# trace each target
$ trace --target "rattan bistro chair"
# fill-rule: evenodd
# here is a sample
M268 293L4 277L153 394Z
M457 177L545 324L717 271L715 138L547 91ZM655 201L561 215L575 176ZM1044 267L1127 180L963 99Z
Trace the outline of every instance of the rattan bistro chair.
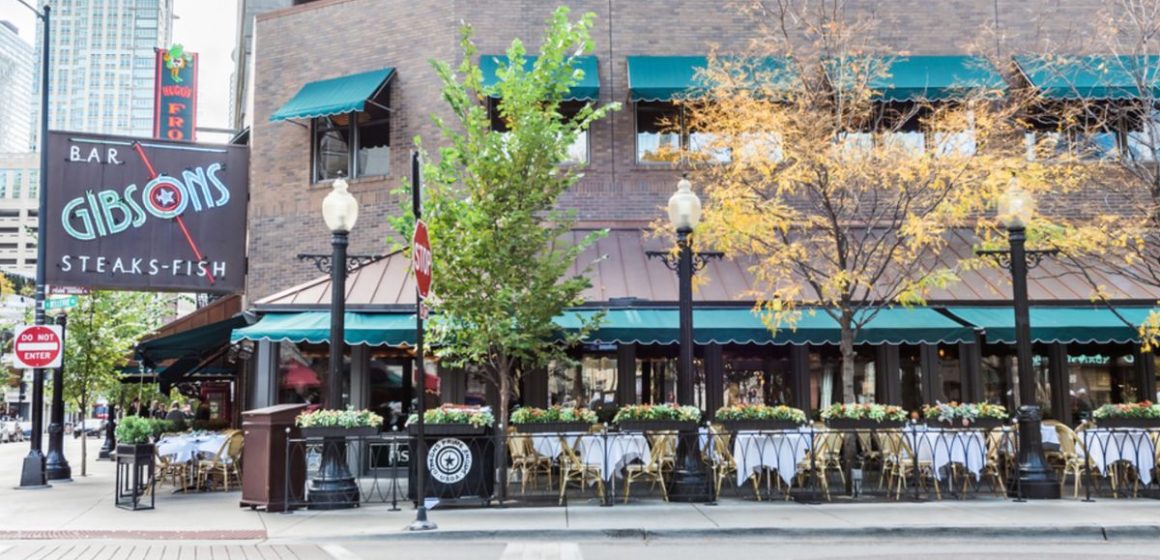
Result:
M664 477L666 472L670 472L674 463L674 459L676 444L676 436L668 434L662 434L654 436L651 446L648 461L642 464L630 464L625 467L625 478L624 483L625 487L624 502L628 503L632 483L642 478L650 479L655 487L659 483L664 501L669 501Z
M590 480L594 480L598 495L603 503L605 494L604 489L603 470L601 466L585 463L573 446L564 436L560 436L561 452L559 463L560 491L558 504L563 505L568 482L579 482L582 489Z
M541 455L535 451L534 442L530 436L516 433L514 429L509 428L507 444L512 459L511 466L511 472L520 472L520 480L521 494L525 494L527 485L531 483L533 487L540 474L546 474L549 489L553 486L552 465L552 458ZM507 483L510 488L512 477L508 476Z
M230 478L233 477L236 483L240 486L241 474L239 467L244 441L242 432L231 432L219 450L212 458L199 460L197 464L198 488L208 488L208 484L215 478L220 475L224 491L230 491Z

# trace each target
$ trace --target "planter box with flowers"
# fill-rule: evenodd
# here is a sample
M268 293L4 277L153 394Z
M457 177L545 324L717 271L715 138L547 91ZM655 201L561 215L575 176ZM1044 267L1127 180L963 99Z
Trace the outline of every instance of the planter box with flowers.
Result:
M695 430L700 419L701 410L694 406L682 406L666 404L656 405L628 405L619 409L613 421L623 431L639 432L644 431L672 431Z
M360 437L377 435L381 429L383 419L379 415L367 410L355 410L349 408L345 410L317 410L299 415L294 423L301 429L302 436L307 438Z
M597 415L594 411L582 408L563 407L557 405L546 409L531 407L522 407L515 410L511 415L511 424L520 433L548 433L587 432L593 424L598 423Z
M807 422L806 414L802 410L784 405L770 406L762 404L743 404L722 407L715 412L715 421L721 423L727 430L735 432L745 430L755 431L766 430L779 430L796 429Z
M972 428L993 429L1001 427L1009 421L1010 416L1005 406L988 403L957 403L953 401L949 403L937 403L933 405L924 405L922 412L928 426L946 428Z
M425 411L424 418L424 436L453 435L481 435L487 433L495 423L495 419L489 407L480 408L476 407L471 408L444 406L439 408ZM407 421L407 428L410 433L417 434L417 414L412 414Z
M908 417L906 410L898 406L878 404L848 404L836 403L821 411L821 417L829 428L836 429L882 429L899 428L904 425Z
M1093 415L1096 425L1102 428L1160 428L1160 404L1154 404L1149 401L1144 401L1136 403L1116 404L1105 404L1094 411Z

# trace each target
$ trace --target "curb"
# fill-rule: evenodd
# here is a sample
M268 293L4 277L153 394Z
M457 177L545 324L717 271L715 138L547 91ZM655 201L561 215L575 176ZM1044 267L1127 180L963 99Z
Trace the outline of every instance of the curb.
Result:
M1101 541L1160 540L1160 524L1107 526L1093 525L1011 527L1007 526L929 526L803 527L799 528L779 527L748 527L705 529L645 529L641 528L601 529L546 529L438 530L427 532L396 532L352 536L347 538L401 541L476 540L660 540L743 538L821 540L959 540L985 538L994 540Z

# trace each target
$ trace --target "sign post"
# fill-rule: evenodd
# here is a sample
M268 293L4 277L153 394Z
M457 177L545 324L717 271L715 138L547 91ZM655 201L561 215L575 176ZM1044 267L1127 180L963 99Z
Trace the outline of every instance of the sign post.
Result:
M418 389L416 433L417 437L416 472L417 485L415 495L417 503L416 520L407 528L412 531L434 530L439 527L427 518L425 480L427 476L426 465L425 415L426 409L426 376L423 341L424 337L423 326L426 313L425 299L429 296L433 260L426 227L422 220L420 164L419 152L412 152L412 179L413 213L416 223L412 239L412 267L416 275L416 341L415 356L416 364L413 387Z

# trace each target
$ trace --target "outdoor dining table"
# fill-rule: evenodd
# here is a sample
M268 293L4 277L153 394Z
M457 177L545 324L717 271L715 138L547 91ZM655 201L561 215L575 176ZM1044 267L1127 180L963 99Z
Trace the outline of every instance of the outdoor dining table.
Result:
M977 480L986 462L987 444L983 434L977 431L968 431L931 429L920 427L904 430L904 435L921 462L930 462L935 476L939 481L943 479L942 469L953 463L962 464ZM912 460L908 455L901 460Z
M651 450L650 444L643 434L637 433L611 433L604 436L581 437L575 444L575 450L583 462L587 465L599 467L604 475L605 480L611 480L615 477L619 477L620 471L627 465L635 460L647 461Z
M1121 460L1134 466L1142 484L1149 485L1152 480L1152 472L1155 466L1156 449L1154 443L1146 431L1138 429L1123 429L1091 428L1080 432L1080 437L1088 454L1087 461L1107 477L1107 467ZM1083 453L1081 448L1078 452Z
M172 462L183 463L194 461L204 455L214 455L218 453L227 439L224 434L184 434L182 435L171 435L161 438L156 445L157 454L169 458Z
M749 478L765 469L776 470L781 478L787 485L791 485L797 470L797 465L805 459L812 445L812 430L807 428L799 430L782 430L769 432L739 431L734 437L732 453L736 466L738 486L744 485Z

